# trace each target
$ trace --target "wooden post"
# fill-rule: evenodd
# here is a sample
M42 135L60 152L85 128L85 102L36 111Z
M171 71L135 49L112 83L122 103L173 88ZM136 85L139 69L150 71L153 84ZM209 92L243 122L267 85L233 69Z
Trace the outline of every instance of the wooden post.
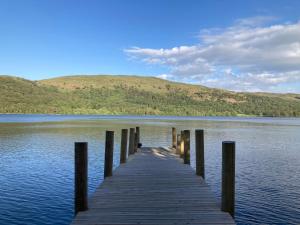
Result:
M140 127L136 127L137 139L137 146L140 142Z
M184 164L190 164L190 131L188 130L184 130Z
M129 143L129 155L132 154L134 154L134 144L135 140L134 142L135 138L135 130L134 128L130 128Z
M180 138L181 138L179 133L178 135L177 133L177 143L176 150L176 154L180 155L180 143L181 145Z
M126 163L127 157L127 150L128 134L128 129L122 129L121 134L121 138L120 155L120 163Z
M184 131L181 131L180 147L180 157L183 158L184 154L184 139L185 139L184 135Z
M136 131L134 134L134 153L138 152L137 151L138 145L138 134Z
M202 176L203 180L205 177L205 172L204 155L204 131L202 130L196 130L195 133L195 137L196 161L196 173L198 176Z
M176 128L174 127L172 127L172 148L174 148L175 150L176 146Z
M88 187L88 143L86 142L76 142L75 145L75 202L74 200L75 206L75 215L80 211L84 211L88 209L88 199L87 197Z
M229 141L226 141L222 142L222 200L221 207L222 211L228 212L234 219L235 205L235 142Z
M114 138L114 131L106 131L106 135L105 150L105 154L104 171L104 178L111 176L112 176L113 164L113 156Z

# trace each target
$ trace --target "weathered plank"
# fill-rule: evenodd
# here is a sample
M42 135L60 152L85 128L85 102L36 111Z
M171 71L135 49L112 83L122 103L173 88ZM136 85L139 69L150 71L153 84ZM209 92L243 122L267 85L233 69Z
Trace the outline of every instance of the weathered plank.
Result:
M190 166L183 163L179 156L161 148L142 148L139 152L129 157L127 163L120 165L114 172L114 176L106 178L93 195L89 202L89 210L87 211L78 213L72 224L75 225L111 225L116 224L120 225L133 224L218 224L235 224L231 216L227 213L220 210L209 187L200 176L197 176Z

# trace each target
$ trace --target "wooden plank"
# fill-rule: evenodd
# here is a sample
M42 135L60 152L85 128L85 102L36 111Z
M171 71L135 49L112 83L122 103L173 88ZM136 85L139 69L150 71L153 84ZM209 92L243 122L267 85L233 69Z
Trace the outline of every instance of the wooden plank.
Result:
M192 168L188 165L183 163L182 159L176 154L161 148L142 148L141 150L128 158L128 163L122 164L114 171L114 176L106 178L93 195L89 202L89 210L84 212L79 212L72 223L74 225L107 225L144 224L148 225L161 224L236 224L229 214L220 210L209 187L205 182L202 177L196 175Z

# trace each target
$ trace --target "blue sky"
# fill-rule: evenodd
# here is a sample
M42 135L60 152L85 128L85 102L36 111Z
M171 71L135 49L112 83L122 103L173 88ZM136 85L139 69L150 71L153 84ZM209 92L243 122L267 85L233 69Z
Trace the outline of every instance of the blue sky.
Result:
M299 13L300 1L254 1L215 1L141 0L107 0L0 0L0 74L14 75L34 80L73 74L130 74L158 76L167 79L235 90L289 92L300 92L300 59ZM227 40L237 36L247 36L247 39ZM224 48L225 45L234 48L243 45L232 51ZM263 50L249 52L249 48L259 50L263 43ZM283 51L286 45L290 48L290 52ZM264 40L257 43L251 43L255 39ZM265 54L274 49L271 56ZM259 66L255 64L255 59L259 60ZM278 58L271 58L278 53ZM272 39L265 41L271 35ZM232 57L236 60L227 60Z

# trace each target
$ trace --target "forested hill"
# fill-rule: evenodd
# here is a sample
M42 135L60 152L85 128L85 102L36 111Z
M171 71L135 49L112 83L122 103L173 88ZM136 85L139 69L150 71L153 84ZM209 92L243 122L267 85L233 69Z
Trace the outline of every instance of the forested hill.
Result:
M242 93L233 92L219 89L209 88L202 86L178 83L151 77L129 76L110 76L98 75L96 76L74 76L62 77L38 81L31 81L20 78L9 76L0 76L0 113L34 113L57 114L128 114L151 115L226 115L289 116L300 116L300 94Z

